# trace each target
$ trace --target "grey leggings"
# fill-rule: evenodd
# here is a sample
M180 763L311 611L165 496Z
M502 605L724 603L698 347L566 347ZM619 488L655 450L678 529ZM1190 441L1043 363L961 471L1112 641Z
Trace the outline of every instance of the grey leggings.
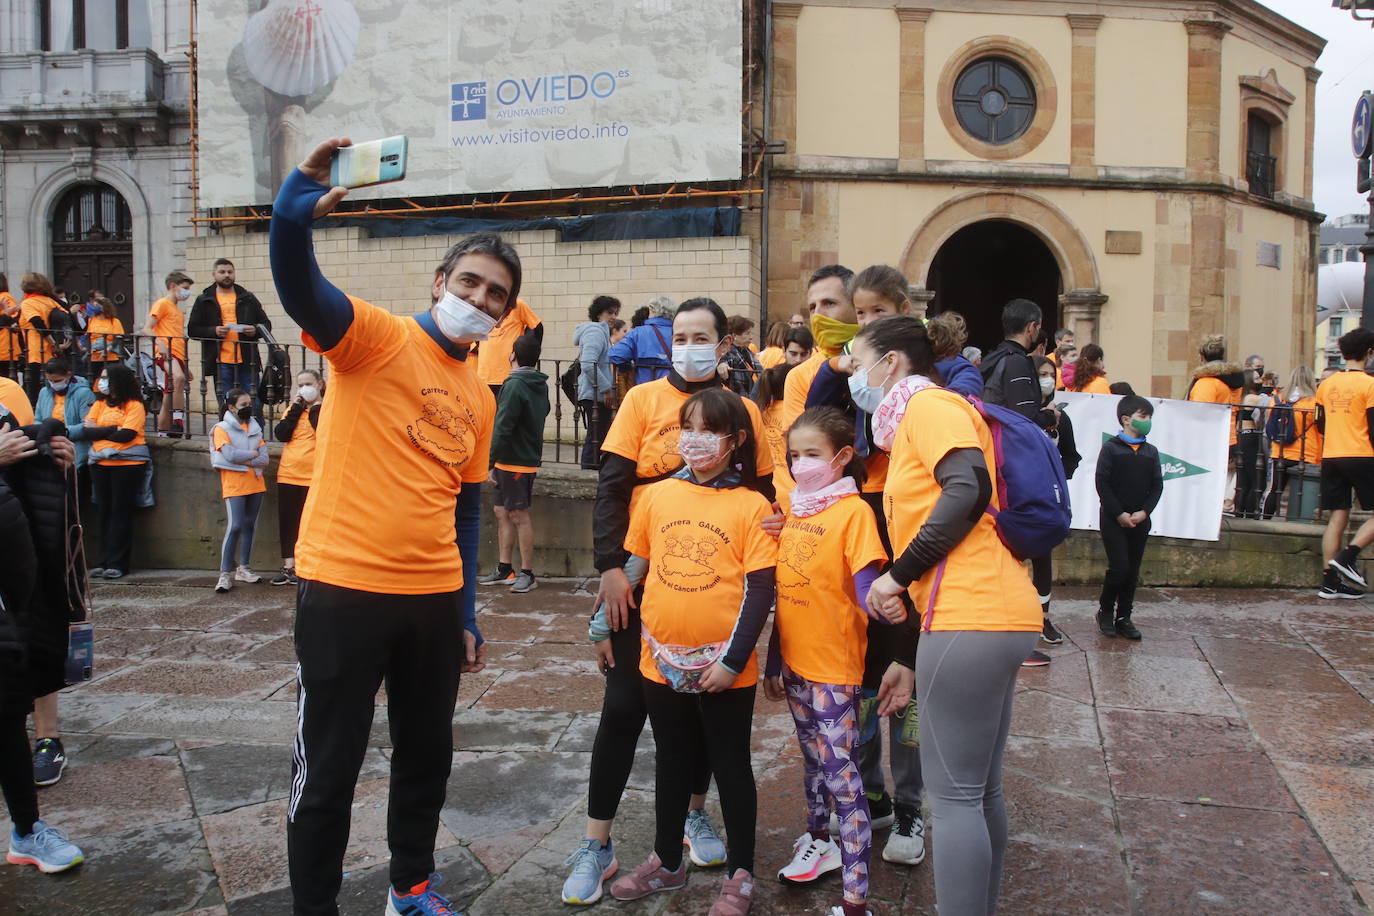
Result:
M221 555L221 572L229 572L235 569L235 558L236 552L241 559L238 565L249 566L254 540L256 524L264 496L263 492L249 495L224 498L228 519Z
M1036 644L1039 632L934 631L921 634L916 669L922 768L933 814L936 901L940 916L988 916L995 912L1007 835L1007 816L1002 790L1002 758L1011 718L1013 698L1019 666Z

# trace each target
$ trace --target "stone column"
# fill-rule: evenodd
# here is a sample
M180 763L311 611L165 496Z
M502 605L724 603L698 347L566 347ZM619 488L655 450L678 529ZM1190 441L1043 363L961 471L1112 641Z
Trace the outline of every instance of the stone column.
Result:
M1063 318L1063 326L1071 330L1080 347L1087 342L1099 342L1100 311L1109 297L1097 289L1075 289L1063 294L1058 298ZM1053 333L1056 329L1048 329Z
M1305 155L1302 188L1302 195L1305 200L1311 201L1313 197L1313 148L1315 132L1315 111L1317 83L1322 71L1310 66L1306 71L1306 80L1304 138Z
M924 137L925 96L924 92L926 23L932 14L930 9L897 8L896 12L900 23L899 93L899 170L921 171L925 170Z
M781 169L795 167L797 160L796 140L797 54L797 29L802 3L773 2L772 6L773 22L773 44L770 64L773 68L770 139L785 143L785 153L772 158L773 164Z
M1189 179L1205 181L1219 181L1221 90L1221 41L1231 28L1229 24L1213 19L1184 21L1188 37L1187 122L1186 160Z
M1096 178L1095 153L1095 101L1097 33L1104 16L1095 14L1067 14L1072 36L1071 69L1072 73L1070 122L1071 126L1070 176L1074 178Z
M929 303L937 296L935 291L912 285L908 290L908 297L910 301L910 314L921 319L926 319Z

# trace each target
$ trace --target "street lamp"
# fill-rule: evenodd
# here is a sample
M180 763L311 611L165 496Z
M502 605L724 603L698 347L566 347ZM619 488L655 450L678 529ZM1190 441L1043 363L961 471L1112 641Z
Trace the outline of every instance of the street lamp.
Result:
M1357 159L1357 192L1369 195L1370 213L1367 223L1364 244L1359 248L1364 257L1365 269L1361 325L1366 328L1374 329L1374 195L1371 184L1371 154L1374 150L1374 92L1364 91L1356 103L1351 130L1352 151ZM1373 5L1374 0L1367 0Z
M1352 17L1360 21L1374 21L1374 16L1361 16L1359 10L1374 11L1374 0L1332 0L1332 6L1344 10L1351 12Z

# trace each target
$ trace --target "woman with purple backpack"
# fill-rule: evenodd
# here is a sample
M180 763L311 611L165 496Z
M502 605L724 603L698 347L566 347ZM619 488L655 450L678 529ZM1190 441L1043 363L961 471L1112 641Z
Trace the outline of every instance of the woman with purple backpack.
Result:
M1006 546L987 507L999 508L993 480L997 469L992 432L976 405L936 384L932 348L920 320L900 315L881 319L863 328L851 344L856 370L849 383L856 404L871 410L875 445L891 453L884 502L895 558L891 568L874 582L867 597L870 608L893 619L908 591L921 617L922 637L917 651L916 684L922 766L939 842L934 851L936 898L941 916L982 916L995 911L1007 833L1006 807L1002 792L1001 761L1011 718L1017 672L1041 633L1042 618L1036 592L1024 569Z

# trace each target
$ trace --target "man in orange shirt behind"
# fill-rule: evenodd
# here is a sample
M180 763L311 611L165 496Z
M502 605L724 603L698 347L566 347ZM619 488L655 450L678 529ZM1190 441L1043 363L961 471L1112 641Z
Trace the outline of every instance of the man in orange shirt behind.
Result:
M1347 368L1323 381L1316 392L1316 425L1324 437L1321 470L1321 508L1330 512L1322 543L1325 566L1319 596L1323 598L1360 598L1368 584L1359 569L1359 551L1374 541L1374 519L1364 521L1347 547L1339 549L1350 517L1352 489L1366 511L1374 507L1374 379L1365 371L1374 359L1374 331L1361 327L1342 335L1338 343Z
M153 303L140 333L154 338L154 346L157 357L162 363L166 388L170 396L163 398L157 421L158 432L164 436L170 431L171 437L178 438L184 435L184 418L187 384L193 379L187 360L186 319L181 306L191 298L192 278L180 270L174 270L165 277L166 295Z
M489 385L494 396L499 396L500 389L511 372L510 359L515 340L526 335L531 335L542 345L544 327L541 320L524 300L518 300L514 308L507 312L492 330L487 339L479 343L473 350L477 358L475 368L479 377Z
M201 292L192 306L189 323L190 336L202 340L202 373L216 380L221 412L228 407L225 398L229 390L241 389L254 396L254 415L261 421L261 403L257 396L259 359L256 341L259 325L271 331L271 323L257 297L236 282L235 265L226 258L218 258L213 265L214 283Z

